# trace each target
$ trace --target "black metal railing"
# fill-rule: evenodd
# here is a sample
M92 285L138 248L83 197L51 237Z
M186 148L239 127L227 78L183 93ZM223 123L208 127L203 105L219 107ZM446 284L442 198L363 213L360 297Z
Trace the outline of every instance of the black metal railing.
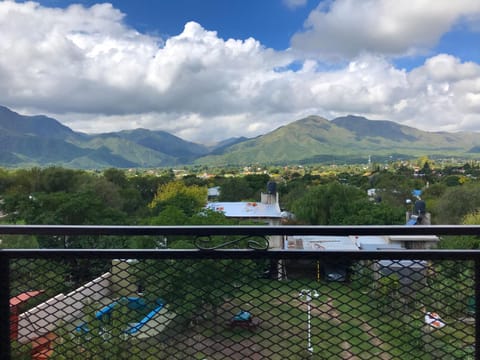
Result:
M28 359L46 356L55 359L355 359L477 359L480 330L475 317L479 310L480 282L480 252L476 250L413 250L347 251L265 250L262 244L272 236L321 236L428 235L451 236L480 234L480 226L385 227L381 226L327 227L307 226L184 227L80 226L0 226L0 238L30 235L64 245L78 244L87 237L89 242L105 245L118 243L118 237L148 239L157 249L0 249L0 347L2 359ZM183 245L191 249L171 249Z

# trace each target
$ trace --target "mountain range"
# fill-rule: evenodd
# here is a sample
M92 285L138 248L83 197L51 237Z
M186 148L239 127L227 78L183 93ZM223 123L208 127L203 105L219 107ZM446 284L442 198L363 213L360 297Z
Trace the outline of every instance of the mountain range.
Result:
M86 169L114 167L121 168L143 168L166 167L191 164L223 165L311 163L331 162L364 163L369 156L374 156L378 159L404 159L421 156L474 158L480 155L480 133L469 133L427 132L386 120L373 120L351 115L330 120L317 116L311 116L298 120L255 138L231 138L210 146L186 141L167 132L138 129L99 134L87 134L74 131L55 119L44 116L24 116L0 105L0 166L7 167L46 166L54 165Z

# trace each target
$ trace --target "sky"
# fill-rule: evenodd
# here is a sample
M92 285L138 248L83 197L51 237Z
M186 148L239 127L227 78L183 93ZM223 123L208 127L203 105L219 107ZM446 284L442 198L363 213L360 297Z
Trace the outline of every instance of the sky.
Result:
M100 133L139 128L167 131L184 139L205 144L239 136L254 137L310 115L316 115L329 119L350 114L364 116L373 120L389 120L428 131L480 131L480 0L474 0L216 0L120 0L111 2L46 0L34 1L0 1L0 104L25 115L44 114L53 117L78 132Z

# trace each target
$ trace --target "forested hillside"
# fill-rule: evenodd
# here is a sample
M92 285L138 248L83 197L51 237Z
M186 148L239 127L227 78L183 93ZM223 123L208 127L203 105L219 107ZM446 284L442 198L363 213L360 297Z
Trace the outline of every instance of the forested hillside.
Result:
M13 170L0 169L0 200L1 222L10 224L137 225L173 225L238 224L240 220L228 219L223 214L205 209L208 187L220 186L220 201L259 201L261 192L265 192L268 181L275 181L280 195L280 207L295 216L287 221L294 224L335 225L388 225L405 223L406 199L413 199L412 189L421 190L434 224L476 223L480 206L479 164L470 163L454 166L441 167L423 157L418 165L397 163L385 168L375 165L374 169L366 171L363 167L295 167L287 168L273 167L267 168L256 174L243 173L238 170L216 168L217 175L205 176L207 168L197 170L177 172L166 170L155 172L135 172L111 168L100 172L93 172L56 167ZM118 238L105 243L95 238L55 238L39 237L31 244L42 247L123 247L139 248L157 246L155 240L144 238ZM173 247L189 247L187 239L179 238L168 244ZM367 189L375 189L374 196L367 196ZM3 245L8 246L8 240L4 239Z
M306 164L338 162L352 164L364 163L370 155L385 160L406 160L422 156L441 158L453 157L472 159L478 158L478 145L480 141L480 133L455 133L427 132L385 120L371 120L356 116L349 116L328 120L318 116L312 116L292 122L270 132L251 139L240 137L227 139L214 144L205 145L184 140L167 132L144 129L126 130L100 134L86 134L73 131L56 120L45 116L24 116L0 106L0 166L10 167L55 166L86 169L125 168L154 168L193 164L220 166L260 164L285 165L296 163Z

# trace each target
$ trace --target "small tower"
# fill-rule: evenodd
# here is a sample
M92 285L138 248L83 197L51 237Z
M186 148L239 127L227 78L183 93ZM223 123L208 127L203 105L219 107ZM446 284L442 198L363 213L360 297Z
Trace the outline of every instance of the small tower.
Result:
M426 211L426 205L425 201L419 198L415 202L411 211L406 211L406 217L407 225L431 225L431 214Z
M266 193L261 192L261 203L266 204L278 204L278 199L277 186L276 182L270 180L267 184L267 188Z

